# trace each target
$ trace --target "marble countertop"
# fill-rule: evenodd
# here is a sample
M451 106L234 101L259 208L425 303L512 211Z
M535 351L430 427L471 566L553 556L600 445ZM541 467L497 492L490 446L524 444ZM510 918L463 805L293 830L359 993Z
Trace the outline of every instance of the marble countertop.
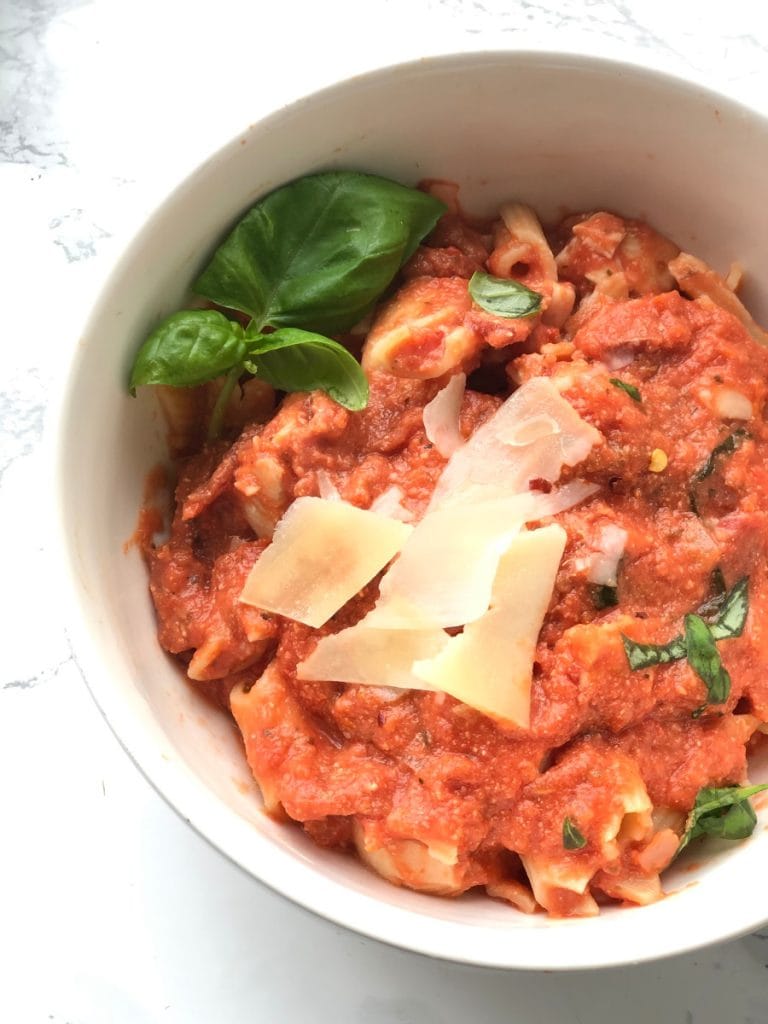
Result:
M175 817L129 762L90 699L69 646L58 598L43 584L52 567L49 435L44 431L48 401L57 389L94 291L126 238L174 182L216 146L277 104L340 77L397 59L456 49L545 47L615 56L682 73L768 111L768 8L751 0L716 3L705 0L537 0L333 0L250 5L234 0L205 4L179 0L5 0L0 9L0 192L4 235L0 248L6 329L0 351L0 546L5 577L0 708L1 821L0 862L0 1019L11 1024L191 1024L308 1021L331 1024L539 1024L661 1021L666 1024L755 1024L768 1020L768 932L665 962L590 974L552 975L492 972L434 962L378 945L307 915L244 876Z

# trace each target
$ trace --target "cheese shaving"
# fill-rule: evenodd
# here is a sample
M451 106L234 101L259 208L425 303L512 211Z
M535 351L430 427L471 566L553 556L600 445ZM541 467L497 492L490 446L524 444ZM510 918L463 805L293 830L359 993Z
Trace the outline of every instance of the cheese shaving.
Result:
M538 530L522 533L513 541L501 560L494 584L490 608L482 617L466 626L461 634L451 638L436 656L413 663L413 674L433 689L438 689L491 716L522 728L529 727L532 671L537 640L552 594L555 578L566 542L566 533L559 525L554 524Z
M410 526L343 502L312 497L300 497L293 503L277 525L272 542L264 551L249 574L240 596L242 602L295 620L316 628L321 626L368 583L398 552L411 532Z
M429 513L414 529L396 560L381 581L379 601L366 619L369 625L385 629L416 629L460 626L479 617L487 610L500 557L525 523L547 517L572 506L596 490L594 486L576 482L548 494L529 492L493 500L449 506Z
M435 657L447 643L450 637L442 630L390 630L370 628L365 619L356 625L334 634L322 637L314 650L297 668L298 679L321 680L363 684L387 688L430 689L427 685L412 673L413 661Z
M574 466L585 458L593 446L601 440L601 434L581 418L573 407L562 397L548 378L533 378L522 386L452 455L435 488L428 511L449 503L477 500L477 488L490 488L496 495L528 492L531 480L557 481L564 466Z

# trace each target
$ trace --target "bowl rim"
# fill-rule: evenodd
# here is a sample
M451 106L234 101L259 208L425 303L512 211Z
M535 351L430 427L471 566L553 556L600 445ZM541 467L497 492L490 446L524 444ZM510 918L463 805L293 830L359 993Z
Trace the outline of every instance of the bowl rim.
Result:
M419 76L434 68L456 72L491 63L546 66L589 72L602 71L633 77L640 84L655 84L711 102L713 107L768 125L766 113L700 83L692 72L689 78L625 56L615 59L582 52L532 47L524 49L474 49L447 52L380 65L371 70L349 76L285 103L235 134L178 181L157 203L112 257L67 360L63 386L51 399L48 417L54 466L56 534L67 631L74 661L106 723L131 760L166 803L206 841L257 882L316 916L392 947L451 962L490 968L563 971L606 968L651 961L692 951L749 933L768 921L768 904L761 910L758 902L739 903L738 911L709 917L707 927L678 934L673 930L654 935L653 941L634 939L618 948L602 948L599 957L590 952L591 942L574 943L574 928L585 928L590 919L561 920L556 926L537 929L542 941L530 942L534 930L488 929L487 940L476 943L468 925L412 913L330 879L320 879L311 864L286 866L289 859L266 837L258 837L251 825L230 809L181 762L170 760L147 742L145 723L110 683L109 666L90 640L89 612L79 586L76 554L67 529L67 442L76 408L77 383L86 348L85 339L94 336L111 300L111 292L154 234L158 223L212 165L235 154L244 136L267 129L271 124L313 102L331 100L355 84L382 84L395 75ZM274 859L255 870L241 852L249 834ZM637 915L650 908L635 908L628 912Z

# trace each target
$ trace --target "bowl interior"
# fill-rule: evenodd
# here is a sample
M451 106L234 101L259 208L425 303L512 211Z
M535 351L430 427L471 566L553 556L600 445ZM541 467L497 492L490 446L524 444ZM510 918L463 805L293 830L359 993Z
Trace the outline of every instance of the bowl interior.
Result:
M150 397L130 399L125 390L127 371L137 345L160 317L180 307L192 279L227 228L258 197L287 179L331 166L367 170L409 183L435 176L460 183L463 204L474 212L492 212L503 199L520 198L546 218L598 206L643 218L721 270L736 259L755 272L765 263L768 208L762 200L762 169L768 161L768 126L755 114L692 86L639 69L583 58L535 54L478 54L427 60L348 81L280 111L250 129L203 165L173 193L135 239L109 280L77 349L60 426L60 513L77 611L72 629L89 683L110 724L136 762L183 816L246 870L311 909L386 941L439 956L482 964L556 969L624 963L680 951L756 926L768 913L755 896L754 880L768 843L764 833L731 851L716 853L694 871L681 867L666 880L677 895L641 910L607 909L599 919L565 922L525 916L482 897L441 900L390 887L350 858L317 849L298 829L276 824L262 813L233 725L196 694L157 646L144 566L135 550L122 550L135 527L146 473L164 456L162 428ZM768 319L768 291L750 282L744 296L758 318Z

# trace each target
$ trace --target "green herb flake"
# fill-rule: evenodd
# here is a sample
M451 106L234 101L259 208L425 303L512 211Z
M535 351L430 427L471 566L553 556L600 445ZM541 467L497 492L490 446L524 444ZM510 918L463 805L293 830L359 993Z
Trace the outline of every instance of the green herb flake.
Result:
M697 614L686 616L686 634L674 638L666 644L640 643L622 634L622 641L631 671L635 671L687 658L693 669L707 685L711 703L723 703L730 692L730 678L722 663L713 642L740 636L745 626L749 608L748 577L743 577L734 586L723 601L716 619L712 624L708 624ZM689 652L690 633L694 637L693 646ZM725 697L714 699L720 693L725 693Z
M616 378L609 378L609 383L619 389L624 391L631 398L636 402L640 404L642 403L642 398L639 389L633 385Z
M705 479L713 473L717 458L722 455L727 455L731 454L737 450L749 436L748 431L743 428L738 428L713 449L706 461L694 476L694 481L698 482Z
M541 308L542 296L514 280L495 277L477 270L469 281L468 290L475 303L485 310L505 318L526 318L537 314Z
M678 854L693 840L702 836L710 836L721 839L736 840L748 838L754 830L757 821L755 812L749 801L750 797L768 788L768 783L746 787L703 788L698 793L693 807L687 818L685 830L678 849Z
M725 599L715 622L711 627L712 634L715 640L729 639L741 636L745 626L749 608L748 577L742 577L735 585Z
M686 655L685 640L679 636L667 643L662 645L636 642L622 633L622 640L630 667L634 671L661 664L683 659Z
M562 829L562 835L563 847L567 850L579 850L586 846L587 840L581 832L568 816L564 818Z
M722 664L713 633L708 624L699 616L695 614L685 615L685 638L688 663L706 686L709 704L722 704L727 700L731 689L731 678Z

